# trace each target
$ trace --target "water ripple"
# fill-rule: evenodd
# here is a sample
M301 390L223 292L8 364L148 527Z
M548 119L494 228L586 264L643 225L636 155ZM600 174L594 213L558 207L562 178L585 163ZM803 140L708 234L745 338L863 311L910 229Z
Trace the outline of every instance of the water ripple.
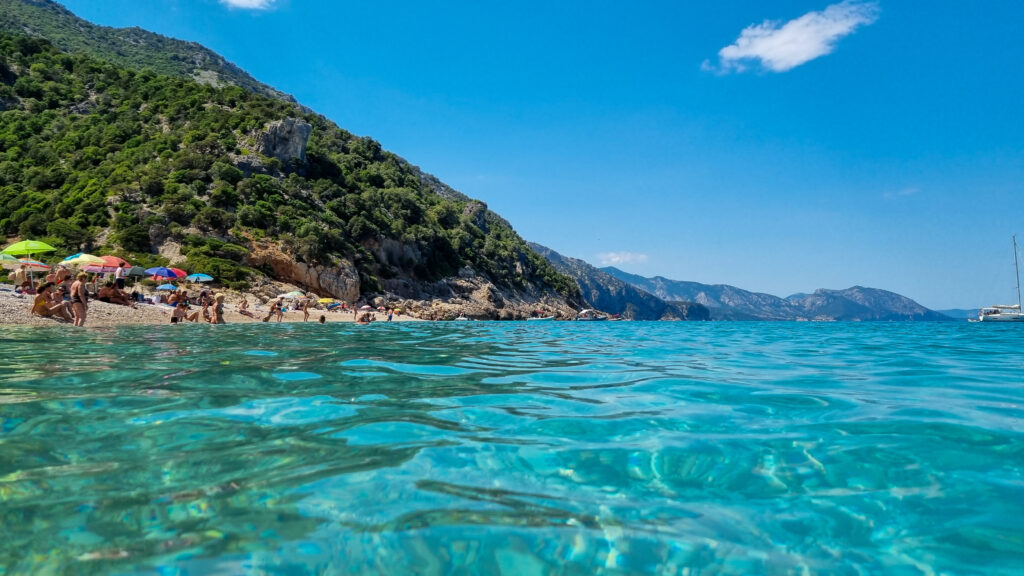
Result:
M1018 327L959 324L663 323L404 323L368 326L275 325L104 328L84 330L5 328L0 397L0 574L66 572L175 573L422 573L426 574L873 573L1019 574L1024 540L1024 363Z

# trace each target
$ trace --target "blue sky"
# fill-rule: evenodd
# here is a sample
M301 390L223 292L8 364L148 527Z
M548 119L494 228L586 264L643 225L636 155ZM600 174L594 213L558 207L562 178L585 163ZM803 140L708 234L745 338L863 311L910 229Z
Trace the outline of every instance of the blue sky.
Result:
M355 133L368 136L508 218L524 238L598 265L613 264L632 273L738 286L779 295L861 285L897 291L933 308L974 307L1016 299L1010 234L1024 232L1024 4L1012 1L855 2L803 1L648 2L629 5L619 2L363 2L296 0L66 0L65 5L81 17L109 26L134 26L201 43Z

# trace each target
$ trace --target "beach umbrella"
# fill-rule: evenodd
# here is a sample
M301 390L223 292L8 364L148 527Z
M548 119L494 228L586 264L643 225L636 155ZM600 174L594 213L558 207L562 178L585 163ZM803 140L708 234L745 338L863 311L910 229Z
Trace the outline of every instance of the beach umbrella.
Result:
M318 303L323 304L328 304L333 303L336 301L332 298L322 298L318 300Z
M306 294L300 291L291 291L293 292L284 293L277 296L277 298L286 299L291 299L304 298Z
M167 283L168 284L163 284L157 287L156 290L176 290L177 288L175 285Z
M20 261L15 257L9 254L0 253L0 264L3 268L10 269L14 269L20 266Z
M104 265L113 268L118 268L123 264L127 265L129 263L127 261L119 257L111 255L105 255L100 257L104 261Z
M372 311L375 309L368 305L364 305L358 309L368 311Z
M103 264L104 260L100 257L85 253L78 253L64 259L61 263L68 266L74 266Z
M164 267L153 267L153 268L144 269L144 273L150 275L157 277L166 278L177 278L177 276L171 269Z
M198 273L196 274L192 274L185 277L185 280L192 282L209 282L213 280L213 277L205 274Z
M189 274L184 270L179 268L169 268L169 270L173 273L174 277L181 278L185 277Z
M28 271L46 271L50 269L50 266L38 261L33 260L29 259L19 259L18 262L25 265Z
M16 256L30 254L53 251L57 249L43 242L32 240L24 240L11 245L3 249L2 252Z
M130 269L126 271L126 276L133 277L142 277L146 276L146 270L139 266L134 266L130 268Z
M124 259L111 255L106 255L99 257L102 261L102 263L95 263L87 265L83 270L87 272L96 273L111 273L116 271L122 263L127 264L127 263Z

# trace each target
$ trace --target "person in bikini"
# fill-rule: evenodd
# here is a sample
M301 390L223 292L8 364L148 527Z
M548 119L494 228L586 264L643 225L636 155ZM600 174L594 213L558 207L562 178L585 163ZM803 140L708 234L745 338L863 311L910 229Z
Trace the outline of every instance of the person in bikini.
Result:
M209 323L220 324L225 324L224 313L224 301L225 297L223 293L219 293L214 296L214 305L212 311L212 316Z
M255 318L254 314L248 309L248 303L247 299L243 299L241 303L238 308L238 313L251 318Z
M73 319L66 303L55 292L53 282L45 282L38 290L38 294L34 297L31 313L37 315L44 317L55 317L63 319L69 322L73 322Z
M74 316L74 326L84 326L86 319L88 304L88 296L86 286L89 276L85 272L81 272L76 276L76 280L71 287L71 303Z

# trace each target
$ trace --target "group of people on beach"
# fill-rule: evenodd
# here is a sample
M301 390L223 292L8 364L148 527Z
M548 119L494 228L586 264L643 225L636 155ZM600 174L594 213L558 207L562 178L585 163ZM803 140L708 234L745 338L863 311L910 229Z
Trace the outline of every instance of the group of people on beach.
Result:
M124 271L120 267L114 278L98 286L98 278L82 271L74 276L64 265L59 265L47 275L43 283L34 288L24 265L11 273L10 278L15 284L17 293L34 296L30 314L61 319L83 327L87 317L90 299L136 308L136 303L146 301L137 291L130 294L124 291ZM186 290L181 289L156 296L154 302L173 306L170 323L199 322L225 324L225 295L204 290L192 298ZM275 319L279 322L283 321L286 308L284 298L278 297L270 302L268 311L262 318L263 323ZM377 320L375 311L357 310L354 305L351 309L355 323L369 323ZM303 313L303 322L309 321L312 302L307 298L297 300L293 310ZM257 320L256 314L250 309L248 300L243 298L237 309L238 313ZM346 311L349 307L345 303L335 303L335 312ZM392 319L393 311L389 309L385 311L388 322ZM326 315L321 315L318 320L320 324L326 323Z
M87 316L89 297L86 287L89 277L88 273L80 272L67 289L67 300L65 300L65 291L60 287L66 279L61 278L59 284L51 280L44 281L38 288L34 297L31 312L44 317L58 317L72 323L76 326L84 326Z
M201 291L199 295L194 301L188 297L188 292L184 290L176 290L168 296L167 303L174 307L171 316L171 324L177 324L185 321L194 322L205 322L213 324L225 324L224 311L224 303L225 297L224 293L211 294L205 290ZM190 311L193 305L200 307L200 310Z

